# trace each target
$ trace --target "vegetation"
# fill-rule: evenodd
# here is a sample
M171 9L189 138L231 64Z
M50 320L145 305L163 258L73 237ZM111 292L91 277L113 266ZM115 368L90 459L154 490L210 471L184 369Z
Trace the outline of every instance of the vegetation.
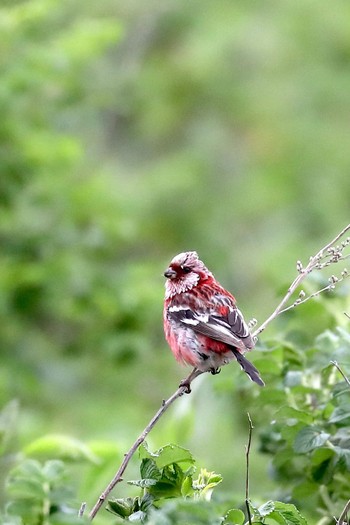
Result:
M125 452L186 373L174 361L164 341L161 327L162 271L175 253L195 248L222 283L235 294L246 317L257 317L260 324L275 308L295 276L296 258L304 262L349 222L349 186L348 124L350 80L349 5L341 1L252 3L202 0L201 5L183 0L145 3L103 0L95 4L81 0L3 0L0 9L0 107L0 240L0 331L1 353L0 382L0 516L7 525L47 525L85 523L90 509L122 461ZM268 385L259 391L232 363L219 376L198 378L190 396L184 396L169 409L130 464L124 478L135 483L119 483L107 507L113 514L101 510L94 521L99 524L144 520L151 524L243 524L248 518L245 502L245 447L248 436L247 411L254 425L250 455L250 510L253 523L332 524L349 499L350 444L349 332L349 279L280 316L261 335L252 357ZM333 273L340 280L344 267L341 263L311 275L303 286L307 296L328 285ZM83 517L76 516L83 500L88 504Z

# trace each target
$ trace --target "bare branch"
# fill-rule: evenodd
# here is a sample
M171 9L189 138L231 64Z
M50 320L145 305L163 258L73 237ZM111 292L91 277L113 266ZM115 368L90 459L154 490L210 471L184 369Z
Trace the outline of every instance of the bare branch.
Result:
M330 363L334 365L338 370L344 379L345 381L348 385L350 388L350 381L348 377L346 375L342 369L336 361L330 361Z
M336 520L336 525L346 525L349 523L347 519L347 515L350 509L350 500L348 500L338 520ZM345 520L346 518L346 522Z
M86 502L82 502L82 504L81 505L78 513L78 517L83 517L86 507Z
M163 401L161 407L153 417L140 435L133 444L130 449L125 455L123 461L115 475L102 493L92 509L89 515L90 520L92 521L108 496L115 486L122 481L122 476L128 465L132 457L138 448L144 441L157 422L174 401L185 393L190 393L190 385L193 380L194 379L203 372L194 369L185 380L182 381L178 389L168 399Z
M333 247L336 242L345 235L346 232L350 230L350 224L348 224L338 235L323 248L316 254L315 258L317 258L319 256L321 257L325 251L326 251L330 248Z
M249 413L247 413L248 420L249 426L248 437L248 441L246 447L246 475L245 498L245 502L247 510L249 525L252 525L252 519L250 509L249 483L249 459L252 437L252 431L254 427L253 426L251 418Z
M349 277L349 273L347 275L343 277L338 279L332 284L330 284L302 299L299 297L294 303L280 311L279 314L281 314L296 307L297 306L306 302L312 298L316 297L326 291L331 291L335 289L335 284L342 282L345 278Z
M348 224L336 237L310 258L309 262L305 268L300 261L297 261L297 267L298 275L291 284L285 296L274 311L266 320L252 335L255 338L280 314L308 300L308 298L299 301L290 306L286 306L295 291L309 274L314 270L319 270L324 268L324 267L349 257L349 255L343 255L342 250L350 244L350 236L339 246L335 246L336 242L345 235L346 232L350 230L350 224ZM332 283L330 285L310 296L309 298L313 297L318 294L327 289L331 289ZM346 277L347 273L342 274L342 279ZM321 262L323 260L326 262Z

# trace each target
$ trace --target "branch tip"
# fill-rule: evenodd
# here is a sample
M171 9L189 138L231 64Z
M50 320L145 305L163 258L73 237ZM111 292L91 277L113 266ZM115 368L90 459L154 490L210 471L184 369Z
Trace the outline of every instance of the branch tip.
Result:
M341 274L340 278L334 275L329 278L329 284L320 290L307 296L303 290L300 293L298 298L290 305L286 306L294 293L306 277L314 270L320 270L344 259L350 258L350 254L343 255L342 249L350 244L350 237L347 237L340 246L336 245L337 241L343 237L346 232L350 230L350 224L349 224L338 233L335 238L326 245L313 256L310 257L307 266L303 267L302 261L298 260L296 264L298 275L291 284L282 300L272 314L268 317L264 323L252 333L253 338L257 337L277 316L303 303L325 291L330 291L334 290L335 286L349 276L346 268Z
M86 502L82 502L80 508L78 512L78 517L83 517L86 507Z
M348 385L350 388L350 381L346 374L345 373L339 365L336 360L331 360L330 363L337 368L337 369L342 376L345 381Z

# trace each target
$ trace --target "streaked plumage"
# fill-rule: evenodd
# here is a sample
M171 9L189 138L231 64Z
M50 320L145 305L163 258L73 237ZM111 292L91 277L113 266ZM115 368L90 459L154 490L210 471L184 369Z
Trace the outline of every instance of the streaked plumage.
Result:
M198 257L195 251L181 253L174 257L164 274L167 278L164 308L164 327L166 339L177 360L190 365L201 371L210 371L217 374L218 369L235 358L249 377L259 385L264 385L257 369L244 357L243 353L250 350L254 347L254 342L241 312L237 307L235 298L216 281L213 275Z

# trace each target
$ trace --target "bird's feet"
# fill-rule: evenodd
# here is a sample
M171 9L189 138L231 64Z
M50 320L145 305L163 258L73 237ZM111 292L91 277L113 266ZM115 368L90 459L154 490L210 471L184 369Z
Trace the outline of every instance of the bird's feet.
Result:
M190 374L183 380L180 383L179 387L185 387L184 393L189 394L191 393L191 389L190 386L193 380L197 377L203 373L204 372L196 368L194 368Z
M189 383L188 379L184 379L186 380L182 380L179 385L179 388L184 387L185 387L185 389L184 393L189 394L191 393L190 382Z
M212 375L216 375L220 373L221 372L221 368L217 367L219 368L212 368L209 370Z

